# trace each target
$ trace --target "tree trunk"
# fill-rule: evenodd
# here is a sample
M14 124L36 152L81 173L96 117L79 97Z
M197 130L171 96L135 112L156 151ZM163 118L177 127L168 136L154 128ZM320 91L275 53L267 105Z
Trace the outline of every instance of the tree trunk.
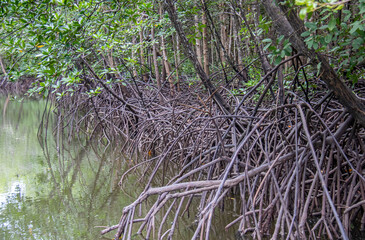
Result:
M195 43L196 49L196 54L199 62L202 66L202 56L200 35L199 24L199 16L197 15L194 16L195 25L195 29L196 37L195 36L196 45Z
M231 58L232 59L233 57L233 61L231 62L234 62L234 55L232 51L233 51L234 47L232 47L233 43L233 35L234 37L233 30L234 32L233 27L233 22L234 20L232 16L230 16L229 19L229 29L228 40L227 45L228 43L227 50L228 54Z
M226 19L225 8L225 4L223 3L221 3L220 6L222 12L221 13L220 18L221 26L220 31L221 41L222 45L220 49L220 54L221 62L224 63L225 63L225 54L224 49L228 50L227 49L227 32Z
M5 77L7 74L7 73L4 66L1 56L0 57L0 63L2 71Z
M140 41L140 57L141 73L144 82L148 81L148 76L145 72L145 68L144 53L143 45L144 41L143 33L143 29L141 26L141 29L139 33Z
M176 11L172 0L166 0L165 3L167 11L168 11L169 17L180 38L183 49L185 54L192 62L202 82L206 88L213 97L214 100L225 114L230 114L231 112L230 106L226 102L223 98L216 90L208 77L204 71L198 60L196 55L183 30L181 24L178 20Z
M239 71L242 75L243 77L240 76L237 80L238 81L245 82L243 81L247 82L248 80L248 76L247 71L245 68L243 61L242 45L242 41L241 36L239 32L240 28L240 21L237 14L239 13L235 12L234 15L233 28L234 34L235 49L236 53L236 57L238 66L237 67ZM237 82L235 87L239 87L239 83Z
M134 65L132 69L133 75L134 76L132 77L137 78L138 74L137 73L136 67ZM133 48L132 50L131 56L133 60L134 62L136 59L135 52ZM135 46L136 44L136 38L134 35L132 38L132 45Z
M365 101L362 99L357 97L345 84L338 76L331 66L329 64L325 56L307 47L300 35L302 31L304 24L293 11L289 11L289 15L287 17L284 13L272 0L263 0L262 3L269 17L270 17L279 33L289 39L293 47L300 53L311 59L314 66L321 63L321 69L320 74L321 78L327 85L330 90L332 90L342 105L344 105L356 120L365 127Z
M168 61L166 49L165 38L163 34L161 36L161 44L163 63L165 68L166 74L166 76L168 79L170 87L170 93L172 97L174 94L174 81L172 76L171 75L171 70L170 65ZM162 7L162 3L160 6L160 19L162 19L163 10Z
M211 75L210 74L209 69L209 49L208 42L207 25L207 19L205 11L203 11L202 16L202 24L204 25L203 28L202 38L203 42L203 54L204 66L204 70L207 76ZM205 0L202 0L203 7L205 4Z
M205 4L203 0L203 6L205 13L206 14L211 25L211 28L216 38L217 44L217 48L219 48L220 49L216 51L219 56L221 61L223 73L228 84L228 79L226 75L225 68L223 65L223 62L229 64L235 72L243 78L243 76L235 64L232 60L229 53L227 51L227 37L226 26L224 26L224 31L221 29L220 33L216 30L212 16L210 14L206 4ZM222 37L221 34L223 31L225 36L226 37ZM226 17L222 18L222 21L226 22L225 21ZM223 55L219 53L223 52ZM222 7L224 6L226 5L222 5Z
M157 49L155 41L155 28L153 24L151 31L151 39L153 43L152 49L153 53L153 63L155 71L155 76L158 88L161 89L162 85L161 86L161 81L159 72L157 56Z
M113 56L113 48L111 48L108 52L108 57L109 67L113 69L114 69L115 66Z
M180 90L180 79L179 73L180 57L179 42L179 38L177 34L172 36L174 49L174 56L175 64L176 82L176 86L178 93Z

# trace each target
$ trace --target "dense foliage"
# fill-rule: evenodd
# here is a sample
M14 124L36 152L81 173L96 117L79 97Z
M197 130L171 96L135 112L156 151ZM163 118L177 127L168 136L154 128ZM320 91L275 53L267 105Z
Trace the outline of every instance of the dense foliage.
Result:
M72 93L74 84L80 84L82 74L89 74L81 65L84 60L88 61L100 78L109 83L106 74L131 74L133 68L140 74L148 74L150 78L155 78L154 66L152 62L152 46L156 43L158 55L162 56L161 49L166 49L167 57L172 69L179 65L179 70L184 76L195 77L188 60L181 63L176 61L177 47L176 34L170 23L167 13L160 11L161 6L158 2L138 1L51 1L47 0L35 1L6 0L1 2L0 14L1 20L1 47L0 51L5 75L12 81L16 80L25 75L37 78L41 82L35 92L45 93L50 89L56 89L63 85L67 85L65 91L58 92L60 97ZM245 66L257 57L258 48L263 44L263 54L269 54L272 63L278 64L284 57L292 55L292 49L288 40L272 31L272 25L261 9L255 6L255 1L246 1L235 3L212 1L206 2L187 2L177 4L179 16L189 41L201 48L203 30L209 25L204 37L208 39L209 49L209 67L214 71L230 64ZM345 5L332 1L307 1L285 1L295 11L300 11L300 16L305 19L306 29L300 29L308 47L327 54L333 67L355 83L363 76L365 61L363 53L365 36L364 21L365 1L346 1ZM204 7L209 13L209 21L203 24L201 18ZM160 35L166 38L162 47ZM225 53L216 50L222 47L225 47ZM151 33L153 27L155 38L151 40ZM160 73L162 60L158 59ZM100 89L94 89L91 93L98 93ZM254 72L250 72L253 78L257 77Z

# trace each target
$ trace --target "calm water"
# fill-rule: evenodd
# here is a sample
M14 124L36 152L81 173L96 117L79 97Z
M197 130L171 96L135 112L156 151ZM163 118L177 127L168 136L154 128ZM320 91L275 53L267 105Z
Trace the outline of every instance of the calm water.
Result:
M122 193L116 186L117 177L113 169L118 160L111 155L107 156L107 149L99 155L95 153L90 144L78 140L76 144L66 145L60 152L56 152L55 141L52 135L48 133L48 151L44 152L37 138L38 129L43 112L46 106L46 101L38 101L26 100L21 102L14 100L8 101L3 96L0 100L0 109L2 117L0 119L0 239L96 239L100 237L99 233L102 228L95 227L117 223L123 206L130 202L131 198Z
M56 142L61 142L63 138L59 135L59 141L55 140L51 126L47 138L47 147L42 148L37 136L38 129L46 104L45 100L26 100L14 99L10 100L0 96L0 240L21 239L112 239L112 235L101 237L100 232L103 228L97 227L115 225L119 220L123 207L132 202L140 193L143 189L143 184L137 184L139 177L133 175L129 177L125 191L121 191L117 184L121 173L128 167L128 163L117 150L103 147L97 148L98 144L78 139L74 140L69 144L64 144L56 150ZM217 219L217 230L213 228L212 239L235 239L233 229L229 232L222 231L223 227L236 217L232 214L225 214ZM190 211L190 218L186 217L181 218L179 222L179 228L175 239L190 239L193 229L194 213ZM143 204L142 212L148 211L148 204Z

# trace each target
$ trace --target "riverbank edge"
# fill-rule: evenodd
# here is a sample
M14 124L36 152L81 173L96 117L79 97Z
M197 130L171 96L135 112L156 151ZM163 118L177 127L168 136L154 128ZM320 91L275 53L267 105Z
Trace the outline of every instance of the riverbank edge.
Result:
M13 82L11 81L6 81L8 80L4 77L0 78L0 94L6 95L9 94L19 95L21 96L26 95L27 91L31 89L33 85L38 80L34 77L29 77L23 77L18 80Z

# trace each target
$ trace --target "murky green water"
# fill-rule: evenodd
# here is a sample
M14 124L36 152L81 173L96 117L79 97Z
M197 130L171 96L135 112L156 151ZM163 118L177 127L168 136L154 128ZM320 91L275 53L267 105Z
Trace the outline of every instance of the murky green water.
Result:
M107 149L98 155L91 148L91 144L79 141L64 147L62 153L57 152L52 134L48 134L48 153L43 151L37 137L37 133L41 118L46 105L46 101L38 101L26 100L21 102L15 101L8 101L5 112L6 98L0 98L2 116L0 122L0 239L96 239L100 237L100 229L95 226L111 225L117 223L123 206L130 202L131 198L124 195L116 186L116 176L113 170L117 160L112 155L107 156Z
M0 240L17 239L111 239L112 235L100 237L101 226L109 226L118 223L123 207L132 202L140 193L143 189L143 183L138 184L138 178L134 176L129 177L125 191L121 191L117 184L121 172L128 167L125 159L115 149L105 148L96 149L97 144L78 139L72 140L70 144L63 144L61 149L56 147L56 142L50 126L47 136L47 148L42 148L37 136L38 129L46 104L45 100L25 100L21 102L17 99L8 101L6 97L0 97ZM175 239L189 239L193 233L194 212L190 212L190 218L186 217L181 218ZM233 231L225 232L220 230L236 216L226 214L222 217L218 217L218 229L213 229L212 239L235 239ZM144 204L141 211L146 212L149 204Z

